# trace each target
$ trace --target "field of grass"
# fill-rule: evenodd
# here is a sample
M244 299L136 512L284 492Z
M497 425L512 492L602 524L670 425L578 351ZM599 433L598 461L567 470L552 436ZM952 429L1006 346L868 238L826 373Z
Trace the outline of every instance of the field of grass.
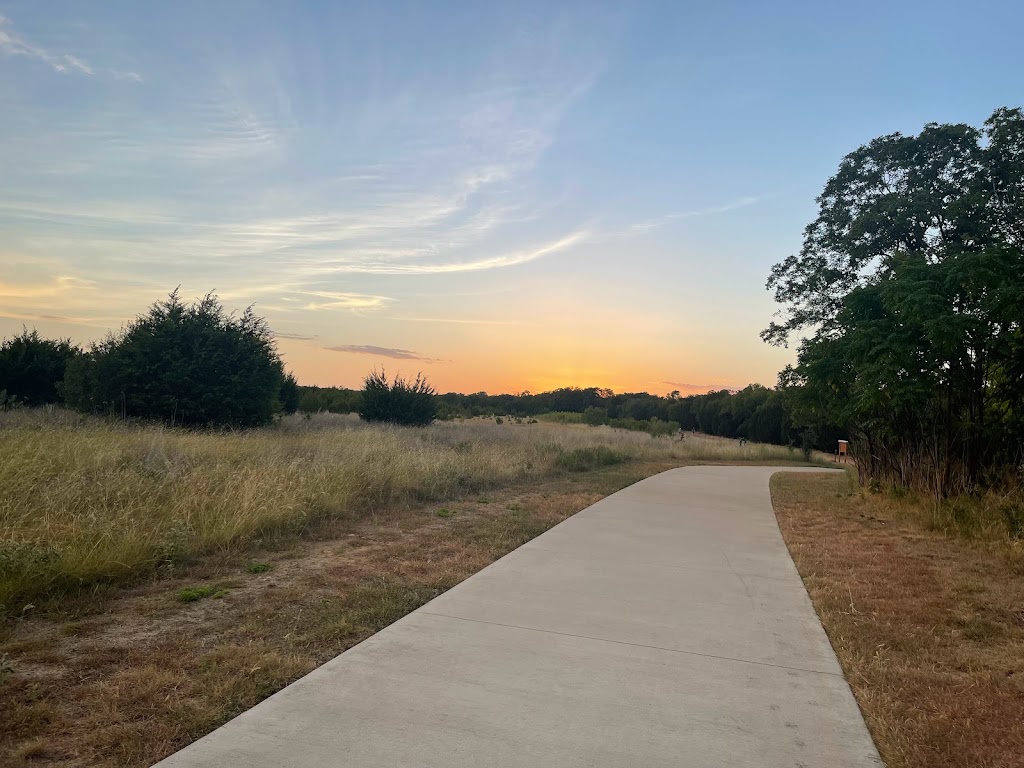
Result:
M104 423L60 412L0 413L0 575L9 607L0 631L0 765L146 766L182 747L569 516L626 485L671 467L694 463L801 463L799 452L689 434L682 442L603 427L549 424L497 424L492 420L440 423L426 429L371 427L347 417L294 418L272 429L239 433L198 433Z
M857 486L852 476L777 474L771 484L781 530L888 768L1016 768L1024 762L1024 547L1019 522L1024 505L1019 494L937 502L909 494L872 493Z
M197 554L242 548L257 540L314 529L321 521L439 500L622 462L646 460L771 462L800 460L797 453L786 449L690 435L682 442L604 427L548 424L497 424L490 420L438 423L423 429L363 425L352 416L289 417L275 428L231 433L192 432L106 422L62 411L17 411L0 414L0 604L10 616L41 595L115 581L126 581L174 566Z

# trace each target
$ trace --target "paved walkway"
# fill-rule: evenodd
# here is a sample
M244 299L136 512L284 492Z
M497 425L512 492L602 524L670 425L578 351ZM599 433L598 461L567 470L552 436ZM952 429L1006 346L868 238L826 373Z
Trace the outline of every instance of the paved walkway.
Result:
M161 768L396 767L564 767L850 768L882 764L778 530L767 489L772 467L689 467L651 477L584 510L160 764Z

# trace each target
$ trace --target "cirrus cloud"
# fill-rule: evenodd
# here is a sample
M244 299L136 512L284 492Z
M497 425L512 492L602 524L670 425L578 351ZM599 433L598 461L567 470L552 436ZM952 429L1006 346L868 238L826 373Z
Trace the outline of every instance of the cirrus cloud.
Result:
M426 357L410 350L383 347L372 345L339 345L324 348L330 351L377 356L400 360L412 360L430 363L443 362L439 359Z

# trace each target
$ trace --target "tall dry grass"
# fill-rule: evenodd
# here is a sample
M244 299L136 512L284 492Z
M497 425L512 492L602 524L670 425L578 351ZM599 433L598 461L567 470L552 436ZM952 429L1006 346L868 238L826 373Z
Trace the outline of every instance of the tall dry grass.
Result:
M0 603L10 611L19 603L45 592L144 574L198 553L245 545L256 539L310 527L324 518L362 514L410 503L451 498L487 489L623 461L720 462L783 462L800 460L797 453L786 449L690 435L682 442L604 427L548 424L499 425L487 420L435 424L423 429L364 425L352 416L289 417L273 428L231 433L197 432L107 422L58 410L0 412Z

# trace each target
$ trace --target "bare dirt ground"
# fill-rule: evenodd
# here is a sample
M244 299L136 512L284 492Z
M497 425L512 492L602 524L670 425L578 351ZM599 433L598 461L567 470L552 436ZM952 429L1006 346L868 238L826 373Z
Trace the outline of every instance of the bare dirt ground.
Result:
M920 506L860 490L847 476L776 475L772 483L774 503L782 532L888 768L1020 768L1024 763L1024 552L1019 541L968 539L930 530Z
M329 523L312 538L297 538L244 553L208 557L130 588L111 588L41 603L8 624L0 638L0 712L0 765L147 766L199 737L567 517L617 489L670 466L666 465L626 465L523 488L468 497L462 500Z

